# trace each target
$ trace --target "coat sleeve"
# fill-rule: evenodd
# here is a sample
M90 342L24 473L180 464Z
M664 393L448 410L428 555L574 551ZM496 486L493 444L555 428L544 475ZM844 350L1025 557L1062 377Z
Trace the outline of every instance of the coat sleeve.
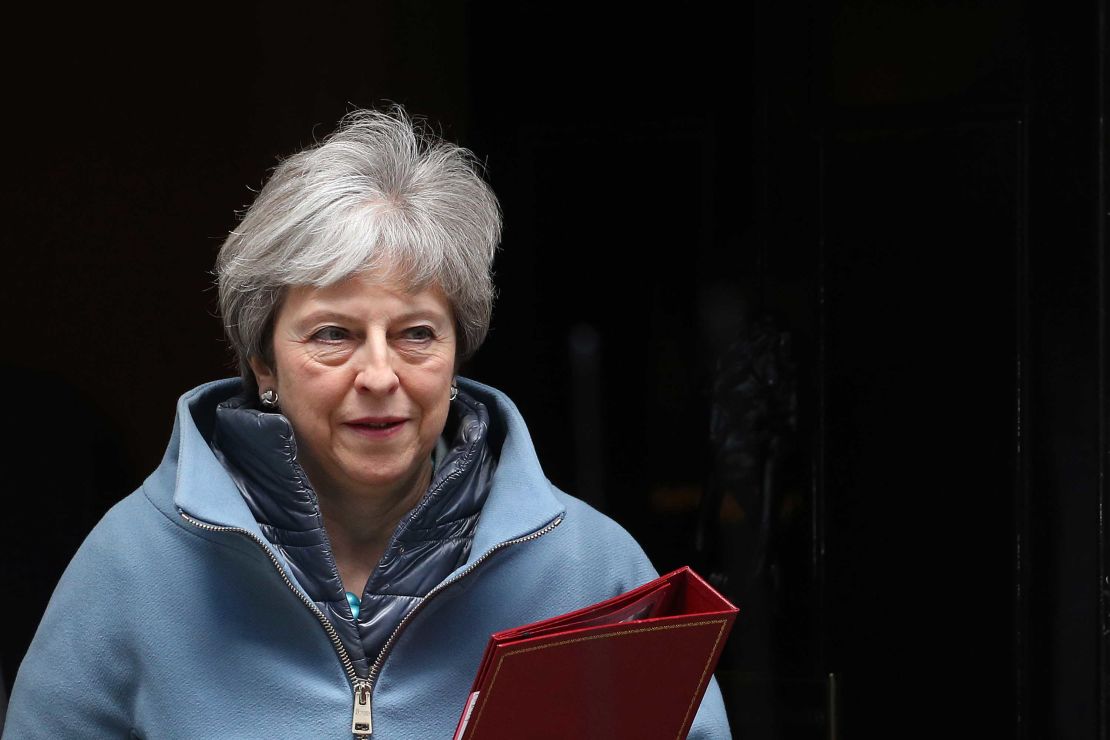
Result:
M3 740L24 740L70 738L131 738L130 709L141 670L128 625L134 614L134 599L130 596L131 573L118 553L121 532L115 531L110 512L84 542L60 579L16 677L3 726Z
M688 736L689 740L728 740L732 737L721 693L715 678L710 681Z

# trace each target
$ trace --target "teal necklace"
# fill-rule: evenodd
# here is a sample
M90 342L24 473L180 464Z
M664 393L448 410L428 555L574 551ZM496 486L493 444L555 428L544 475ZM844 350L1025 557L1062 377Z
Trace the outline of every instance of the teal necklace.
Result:
M346 597L354 617L357 621L360 611L360 600L354 593L347 591L346 593Z

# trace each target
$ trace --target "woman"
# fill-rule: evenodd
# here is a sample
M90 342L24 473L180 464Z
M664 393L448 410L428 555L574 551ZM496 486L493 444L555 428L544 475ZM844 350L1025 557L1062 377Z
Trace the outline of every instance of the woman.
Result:
M450 738L489 634L606 599L656 576L644 553L619 526L546 482L523 421L503 393L455 375L459 363L478 348L488 328L492 301L491 264L500 233L499 207L469 153L430 136L398 110L356 112L325 142L283 161L221 250L218 261L220 303L229 339L239 359L241 378L202 385L181 397L167 456L141 488L116 506L93 531L62 578L16 680L3 737L336 738L373 738ZM690 737L729 737L719 691L710 685Z

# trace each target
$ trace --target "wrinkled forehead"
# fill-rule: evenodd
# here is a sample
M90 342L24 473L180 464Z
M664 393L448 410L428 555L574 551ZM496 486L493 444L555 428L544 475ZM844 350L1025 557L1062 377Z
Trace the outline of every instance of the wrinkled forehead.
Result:
M285 289L281 301L274 313L274 321L289 314L324 309L367 311L369 303L377 310L387 310L391 313L421 311L441 314L454 322L454 310L448 297L437 281L416 277L410 272L393 268L361 270L339 280L322 285L308 284L289 285Z
M365 284L380 285L387 285L404 292L414 294L429 290L444 292L435 275L423 266L419 266L400 258L395 258L366 266L347 275L344 280L362 280Z

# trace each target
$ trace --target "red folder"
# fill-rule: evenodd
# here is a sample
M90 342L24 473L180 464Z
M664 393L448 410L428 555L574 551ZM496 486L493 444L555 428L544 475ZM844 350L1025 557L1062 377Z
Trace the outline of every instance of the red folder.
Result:
M580 610L492 635L454 736L455 740L548 739L578 739L618 740L622 738L679 740L685 738L739 610L686 566L621 595Z

